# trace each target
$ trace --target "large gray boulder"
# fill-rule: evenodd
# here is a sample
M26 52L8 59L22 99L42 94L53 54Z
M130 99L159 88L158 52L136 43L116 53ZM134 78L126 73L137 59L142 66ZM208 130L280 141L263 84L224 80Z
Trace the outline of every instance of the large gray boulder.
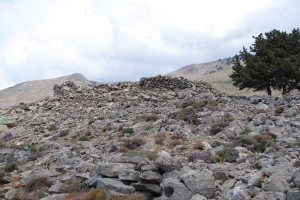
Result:
M251 199L255 200L286 200L286 195L284 193L276 192L266 192L264 191L259 193L253 198Z
M159 167L160 168L164 170L165 172L169 172L177 169L178 170L182 168L182 165L180 163L173 159L171 155L165 151L161 151L158 155L158 157L155 162L156 162Z
M96 170L96 172L98 175L102 175L108 177L118 177L118 175L119 171L124 169L128 170L135 171L135 169L136 165L128 163L101 163Z
M159 173L151 171L147 171L143 172L140 176L140 180L141 179L147 182L153 183L157 183L157 184L161 183L162 179L162 177Z
M154 199L157 200L177 200L190 199L193 195L193 193L185 187L186 186L177 179L164 179L160 185L163 190L163 194L161 197Z
M139 181L140 172L131 170L124 169L120 169L118 172L118 178L123 181Z
M111 191L112 191L124 194L130 194L135 192L135 188L133 186L129 186L124 184L121 182L120 181L108 178L98 178L97 180L96 187L98 188L102 188L106 193L107 194L111 193Z
M137 183L133 183L132 186L135 187L136 190L139 191L144 191L149 192L153 194L161 194L162 189L161 188L161 187L155 184L147 183L139 182Z
M277 192L286 193L286 191L290 188L288 183L285 178L277 176L272 177L271 179L265 187L262 188L266 191L268 191Z
M183 177L183 180L187 188L195 194L200 194L206 197L207 198L211 198L214 196L216 188L215 180L212 171L205 169L198 173L194 174Z

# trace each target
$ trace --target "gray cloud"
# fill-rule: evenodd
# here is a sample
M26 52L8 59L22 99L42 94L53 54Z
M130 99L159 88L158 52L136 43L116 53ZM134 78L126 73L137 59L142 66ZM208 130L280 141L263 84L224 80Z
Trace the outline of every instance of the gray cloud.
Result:
M31 0L25 1L15 0L13 1L0 1L0 89L24 81L55 77L77 72L81 73L89 79L96 81L116 81L137 80L144 76L153 76L159 74L164 74L188 64L206 62L235 55L244 46L248 47L253 41L251 36L274 29L283 30L289 32L294 28L299 27L299 16L300 4L297 0L259 1L261 0L244 1L232 0L228 1L170 0L161 1L149 0L118 0L114 1L100 0L55 0L47 1Z

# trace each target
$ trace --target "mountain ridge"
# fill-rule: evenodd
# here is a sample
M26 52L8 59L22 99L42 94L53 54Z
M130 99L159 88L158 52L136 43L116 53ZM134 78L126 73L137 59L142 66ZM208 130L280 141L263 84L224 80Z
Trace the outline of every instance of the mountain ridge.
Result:
M81 86L82 85L86 85L90 83L82 74L78 73L68 75L50 79L46 79L30 81L17 84L14 86L1 90L0 91L0 107L4 107L16 105L20 103L21 102L25 102L27 103L39 100L47 96L53 96L53 86L56 84L61 84L68 80L73 82L77 85Z

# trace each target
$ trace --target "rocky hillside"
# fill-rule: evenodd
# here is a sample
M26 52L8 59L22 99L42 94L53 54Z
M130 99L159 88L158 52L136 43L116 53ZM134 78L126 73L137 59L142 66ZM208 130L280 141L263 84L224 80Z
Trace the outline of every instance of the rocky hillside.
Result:
M92 84L80 87L69 81L54 87L54 96L29 104L24 104L0 110L0 199L41 199L45 200L78 199L115 199L197 200L214 199L297 200L300 195L300 96L277 97L255 96L248 97L223 94L204 82L192 82L185 79L159 76L150 78L144 78L137 82L126 82L115 84Z
M17 105L21 102L25 102L28 103L36 101L48 96L53 96L53 86L56 84L61 84L68 80L72 81L78 85L80 86L82 85L86 85L90 83L84 76L78 73L52 79L49 79L33 81L25 82L6 89L0 90L0 107L5 107L10 106Z

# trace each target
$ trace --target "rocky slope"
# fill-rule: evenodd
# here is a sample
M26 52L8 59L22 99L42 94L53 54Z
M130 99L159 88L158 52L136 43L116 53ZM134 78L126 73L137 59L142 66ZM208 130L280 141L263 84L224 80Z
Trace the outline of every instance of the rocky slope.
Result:
M25 82L12 87L6 89L0 90L0 107L4 107L17 105L21 102L25 102L28 103L36 101L48 96L53 96L53 86L56 84L61 84L68 80L72 81L76 84L81 86L82 85L86 85L90 83L84 76L78 73L60 77L52 79L48 79L33 81Z
M144 78L137 82L126 82L115 84L92 84L80 87L69 81L54 87L54 96L29 104L24 104L0 110L0 149L0 199L87 199L92 196L104 199L104 191L108 199L153 199L160 200L171 199L175 200L224 199L265 199L294 200L300 197L300 96L278 97L256 96L251 97L227 95L219 92L204 82L192 82L185 79L159 76L150 78Z

